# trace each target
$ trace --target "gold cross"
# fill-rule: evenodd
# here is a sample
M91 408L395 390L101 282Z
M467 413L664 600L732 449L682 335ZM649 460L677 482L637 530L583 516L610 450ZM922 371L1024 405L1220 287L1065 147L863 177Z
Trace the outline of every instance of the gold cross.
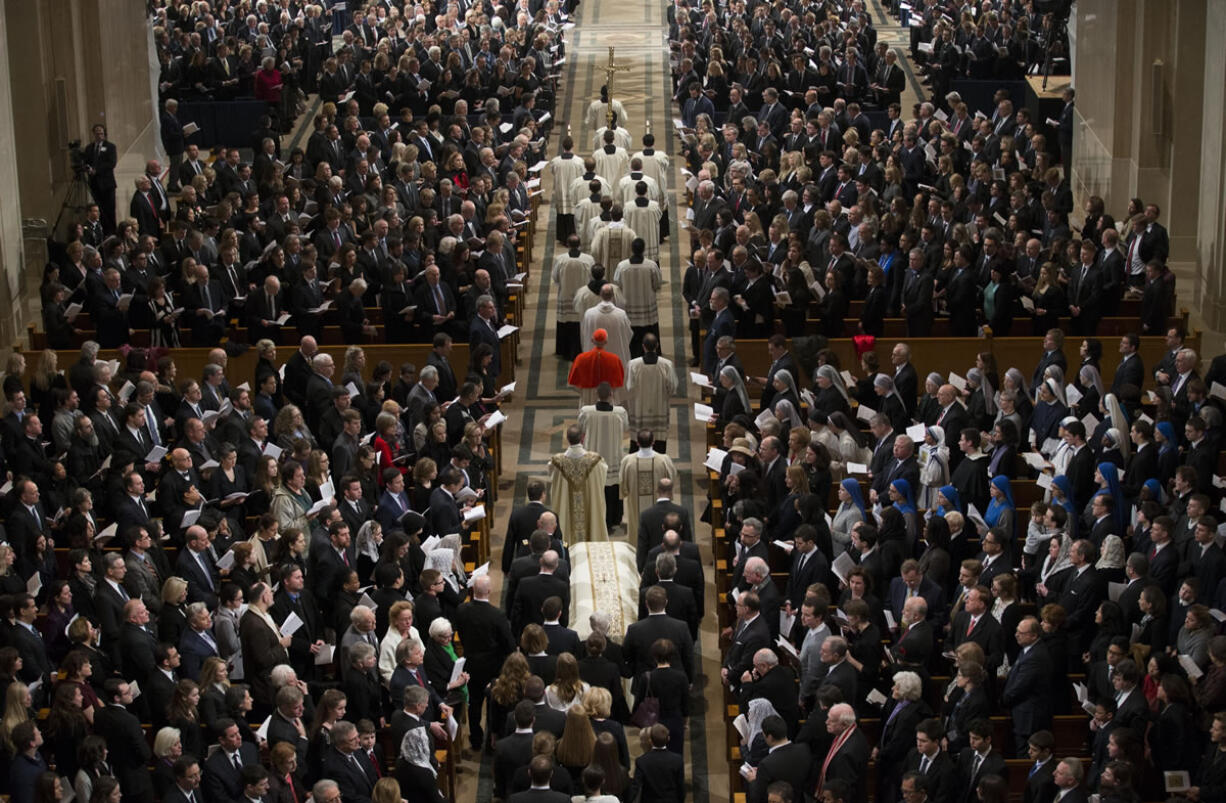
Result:
M607 64L597 69L603 69L606 73L607 99L608 97L606 116L607 128L613 130L613 96L614 80L616 72L628 72L632 68L628 65L620 64L615 64L614 53L615 47L609 47L608 60Z

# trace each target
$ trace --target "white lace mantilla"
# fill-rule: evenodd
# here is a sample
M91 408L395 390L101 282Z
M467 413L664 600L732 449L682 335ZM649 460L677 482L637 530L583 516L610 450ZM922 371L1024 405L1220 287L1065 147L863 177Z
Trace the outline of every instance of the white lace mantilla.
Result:
M570 624L584 640L590 633L589 616L596 610L607 611L613 619L608 633L614 640L621 641L629 624L637 620L639 576L636 567L634 548L624 542L582 542L570 546L571 574L571 607Z

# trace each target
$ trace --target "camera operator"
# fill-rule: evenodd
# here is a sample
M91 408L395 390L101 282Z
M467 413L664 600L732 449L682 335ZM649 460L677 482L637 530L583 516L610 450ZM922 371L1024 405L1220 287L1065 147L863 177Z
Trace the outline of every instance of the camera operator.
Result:
M108 236L114 233L116 225L115 209L116 203L116 184L114 172L117 161L117 150L115 145L106 139L106 127L99 124L92 127L93 141L83 149L83 159L87 169L89 188L100 210L103 229Z

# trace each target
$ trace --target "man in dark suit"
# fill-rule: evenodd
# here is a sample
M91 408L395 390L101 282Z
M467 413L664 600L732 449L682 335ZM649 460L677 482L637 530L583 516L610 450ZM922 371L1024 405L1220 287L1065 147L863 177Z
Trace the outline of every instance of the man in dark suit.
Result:
M100 696L106 705L95 713L94 734L104 739L109 749L109 759L115 776L120 782L124 797L140 803L153 803L153 790L147 765L152 755L138 718L127 709L134 702L128 681L112 678L104 683Z
M199 789L202 777L202 769L198 758L194 756L181 757L175 761L172 768L174 775L174 783L168 788L163 797L163 803L189 803L200 798Z
M715 286L710 293L710 307L714 312L714 317L708 328L707 335L703 342L703 350L702 365L704 372L710 376L714 375L717 361L716 344L719 339L724 336L735 337L736 323L734 315L729 308L730 296L728 288L721 286Z
M1064 339L1063 329L1053 328L1044 334L1043 353L1032 375L1030 386L1033 388L1042 383L1044 373L1049 366L1055 365L1067 372L1067 359L1062 351Z
M648 553L662 542L665 530L664 521L669 514L675 514L681 518L681 526L677 531L683 540L693 541L693 532L688 509L673 502L673 481L666 477L658 481L656 501L639 514L636 553L636 562L640 573L646 567Z
M288 647L289 662L301 679L309 681L316 677L314 658L323 637L325 627L320 604L313 593L306 588L302 568L290 562L280 569L281 583L269 612L275 622L284 623L291 613L296 614L303 623L291 636L291 641Z
M652 726L650 735L653 749L636 759L629 799L647 803L683 803L685 796L684 760L681 754L668 750L669 732L666 726L658 723Z
M562 601L560 597L554 596L546 599L542 606L542 615L544 620L542 626L548 641L547 653L555 656L565 652L578 657L580 654L580 642L577 632L561 624L558 620L561 613Z
M908 256L908 266L903 278L900 300L900 309L907 323L907 333L909 337L926 337L931 334L934 318L933 301L933 276L926 266L926 257L922 248L912 248Z
M227 313L224 306L225 297L220 283L210 279L208 267L202 264L196 264L194 280L186 288L183 300L192 329L193 344L197 346L216 346L226 331L227 323Z
M827 668L825 678L821 681L822 685L832 685L838 687L843 693L843 698L849 700L856 700L860 699L857 693L858 678L856 670L847 662L848 652L848 641L840 636L830 636L823 641L819 653L821 663Z
M694 598L694 592L688 587L676 582L677 560L673 555L661 553L656 558L655 563L657 580L656 585L665 589L668 600L665 610L668 616L686 623L692 639L696 640L699 620L697 605ZM640 589L639 602L639 619L647 616L646 598L648 589L655 586L645 586Z
M457 312L456 300L449 284L440 280L439 268L433 264L423 271L424 280L419 285L415 299L420 312L415 317L416 321L422 322L422 331L419 336L421 340L430 341L437 331L446 331L453 334Z
M352 723L342 720L333 725L332 740L332 748L325 753L323 760L323 775L337 782L343 799L347 803L370 803L373 788L378 776L365 751L360 749L359 738L356 726Z
M1050 730L1052 725L1051 684L1054 678L1052 662L1045 645L1040 643L1041 629L1038 620L1031 615L1020 621L1015 635L1020 651L1009 672L1002 694L1002 703L1012 711L1013 731L1016 745L1025 746L1031 734L1042 729Z
M897 343L891 351L891 360L894 367L893 380L896 390L901 398L909 416L913 416L918 402L918 380L917 373L911 362L911 348L905 343Z
M1145 374L1143 361L1139 353L1140 340L1138 334L1130 332L1121 336L1119 351L1121 358L1111 384L1111 392L1118 396L1121 388L1127 385L1132 385L1139 389L1143 386Z
M331 523L328 529L328 546L314 549L312 560L314 564L310 571L312 582L312 591L317 600L326 608L330 607L353 563L349 555L349 551L352 538L348 525L342 520Z
M38 607L34 597L28 594L21 594L15 598L16 623L7 631L9 646L16 648L22 660L23 667L18 673L18 678L28 686L36 682L46 684L51 680L53 669L42 635L35 624L38 616ZM41 701L42 693L34 694L35 701Z
M544 501L546 487L543 481L536 479L528 480L526 491L527 503L514 509L510 514L502 557L502 566L504 574L509 574L513 560L529 553L529 538L537 527L542 514L550 512Z
M216 607L219 584L216 567L209 553L209 539L207 531L201 526L193 525L187 529L185 537L185 548L180 550L176 565L176 574L188 582L188 602L205 602L211 610Z
M496 744L493 764L494 788L493 795L505 800L508 795L511 779L519 768L528 764L532 757L532 745L534 734L534 706L530 700L521 700L516 706L513 712L515 723L515 731L499 739Z
M459 606L453 618L455 630L463 647L466 660L465 669L469 675L469 720L470 742L475 749L483 743L482 712L485 686L498 675L506 658L516 647L506 613L490 603L491 580L487 574L474 579L471 599Z
M956 759L956 775L961 787L961 794L959 800L963 803L971 803L978 800L977 789L979 781L986 775L995 775L1007 780L1008 776L1005 757L992 747L992 723L985 718L972 721L969 726L968 731L970 746L962 750Z
M139 599L131 599L124 606L125 620L120 637L123 673L125 677L147 685L150 675L157 670L155 654L157 643L152 633L146 628L149 622L149 614L144 602Z
M1094 636L1094 620L1097 609L1105 596L1105 585L1093 564L1097 558L1097 551L1091 542L1079 539L1070 547L1069 556L1074 571L1058 601L1069 615L1065 625L1070 637L1070 649L1086 650ZM1177 563L1178 558L1172 548L1171 559ZM1151 574L1154 567L1151 561Z
M286 647L293 641L290 636L279 636L272 629L268 612L274 603L274 596L270 586L258 582L248 594L249 608L240 620L239 631L243 661L244 675L249 681L253 698L258 703L271 708L274 701L270 678L271 668L290 661Z
M1084 778L1084 770L1081 758L1067 757L1058 763L1053 773L1053 779L1056 789L1056 795L1052 800L1057 800L1061 803L1085 803L1086 799L1085 793L1080 788Z
M514 632L521 632L528 623L543 624L542 607L546 599L552 596L558 596L563 603L559 621L564 626L568 624L570 593L569 583L555 574L558 567L558 554L552 550L548 550L539 559L539 572L536 576L524 578L519 584L512 604L511 623Z
M500 372L500 339L498 334L499 322L496 317L496 311L493 297L488 295L477 298L477 315L473 317L468 328L468 337L470 352L481 344L486 344L492 349L493 359L489 370L493 376L498 376Z
M463 476L459 471L447 466L440 473L437 479L437 486L432 491L429 499L428 526L429 531L440 536L460 532L463 527L461 513L455 496L463 486Z
M824 554L817 546L817 532L814 525L806 523L797 527L793 534L794 547L783 599L796 611L799 611L810 585L820 583L830 586L833 581L828 562Z
M243 740L239 725L234 719L224 718L216 722L218 747L204 763L202 784L206 800L210 803L224 803L241 800L243 796L242 768L249 766L259 766L259 755L254 743Z
M751 671L743 676L738 698L741 708L747 711L751 700L762 698L768 700L786 723L789 736L795 736L801 718L797 694L796 673L789 667L780 665L778 656L772 648L762 648L755 654Z
M530 785L529 789L515 793L505 800L509 803L566 803L572 798L566 793L552 788L556 764L552 757L539 755L519 766L528 766Z
M908 559L900 566L900 576L892 579L888 588L887 600L896 622L901 621L903 608L907 599L918 596L926 601L929 618L939 621L945 605L944 589L920 571L918 562L913 559Z
M647 671L655 668L656 662L651 650L652 645L659 639L666 639L672 642L690 681L694 681L693 643L687 624L666 614L667 592L659 586L654 586L645 592L648 616L632 624L627 630L622 646L622 676L632 678L631 692L637 700L643 697Z
M826 731L834 738L825 756L815 756L811 770L810 781L816 776L817 788L821 789L826 782L833 780L843 781L853 793L847 800L866 800L867 766L870 754L868 740L858 726L854 709L849 703L840 703L831 707L826 716Z
M953 758L940 746L945 733L938 718L922 720L915 728L916 747L910 750L904 762L902 789L907 789L909 778L916 776L922 777L929 801L944 801L952 803L958 796L956 769Z
M988 610L990 593L986 587L980 585L971 589L966 595L963 608L951 621L950 634L950 643L954 648L966 642L975 642L983 648L986 658L985 669L993 671L1002 664L1004 656L1004 639L1000 624Z
M1052 754L1054 738L1050 731L1042 730L1033 733L1028 742L1028 757L1033 763L1029 766L1027 780L1023 795L1023 803L1044 803L1051 800L1056 792L1053 776L1057 763Z
M769 754L760 761L747 778L749 785L747 799L750 803L767 803L769 787L779 781L791 786L793 802L803 800L813 758L808 745L789 741L785 717L772 715L763 720L761 730L769 750ZM791 697L795 697L794 688Z

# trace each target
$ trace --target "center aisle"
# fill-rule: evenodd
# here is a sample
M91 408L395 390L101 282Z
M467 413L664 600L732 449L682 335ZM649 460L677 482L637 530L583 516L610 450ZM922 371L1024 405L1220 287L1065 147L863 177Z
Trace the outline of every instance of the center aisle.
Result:
M667 448L680 474L678 502L689 506L696 524L706 505L705 431L692 417L688 371L688 319L681 295L682 276L689 251L688 233L677 228L677 208L685 202L674 190L683 184L677 165L677 141L673 128L665 7L662 3L634 0L613 4L587 0L579 7L575 26L568 36L567 64L549 156L557 154L569 123L579 157L591 155L593 131L585 125L587 107L599 94L609 47L616 47L616 62L631 68L616 75L614 97L626 107L633 152L640 149L646 121L672 162L671 239L661 244L660 265L665 283L659 297L661 353L676 365L682 390L674 401ZM498 567L507 518L513 506L524 500L527 481L533 477L546 478L549 455L564 450L564 429L578 418L578 395L565 384L570 364L553 354L557 300L548 277L557 251L555 220L549 197L553 181L547 169L543 177L534 261L531 267L519 349L518 390L503 428L504 464L492 542L492 566ZM720 705L718 632L712 581L713 565L709 526L696 526L707 578L706 615L699 640L699 672L687 738L686 773L695 803L727 798L727 773L716 771L712 789L708 767L721 767L728 756ZM492 757L463 762L458 800L487 802L492 793ZM502 572L492 569L494 599L502 599ZM626 728L633 758L639 754L636 728ZM618 528L611 537L625 540L625 528Z

